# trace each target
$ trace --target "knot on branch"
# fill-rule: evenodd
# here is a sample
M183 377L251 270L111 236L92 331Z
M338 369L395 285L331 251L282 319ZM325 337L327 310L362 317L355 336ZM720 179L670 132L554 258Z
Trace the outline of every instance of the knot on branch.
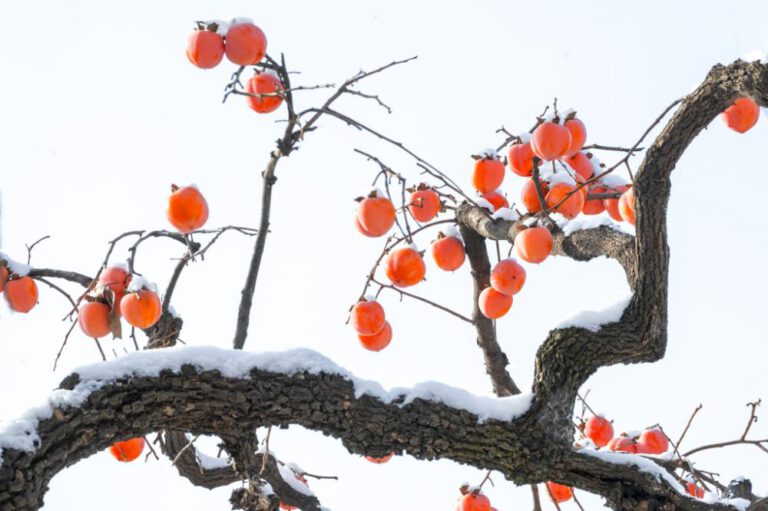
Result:
M230 502L233 510L254 511L277 511L279 506L279 500L273 495L265 495L260 488L240 488L234 490L230 498Z

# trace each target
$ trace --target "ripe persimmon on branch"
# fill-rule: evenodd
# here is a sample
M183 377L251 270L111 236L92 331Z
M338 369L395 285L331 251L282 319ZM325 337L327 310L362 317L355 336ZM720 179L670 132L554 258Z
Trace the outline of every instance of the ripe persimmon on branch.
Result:
M498 147L472 155L470 191L401 142L335 108L336 101L345 95L368 99L390 112L382 98L356 89L361 81L415 59L398 60L342 81L319 107L298 108L293 94L329 85L293 85L285 57L269 57L265 33L249 20L200 22L188 41L187 56L194 65L207 70L227 59L237 66L225 88L224 100L239 94L253 111L265 115L286 108L285 124L263 170L259 227L230 226L205 230L209 204L196 186L172 187L166 215L174 230L139 230L122 233L109 243L106 255L93 277L61 269L31 267L32 242L25 265L0 252L0 291L13 311L27 314L36 306L40 281L69 298L64 321L71 321L56 362L76 325L96 343L103 361L77 370L63 380L49 404L0 432L0 511L40 509L50 479L64 468L106 448L120 462L136 461L155 442L184 478L207 489L244 481L230 496L233 509L274 511L280 509L321 510L320 500L307 486L308 473L269 452L272 426L298 425L338 438L349 451L378 464L406 454L419 459L448 459L488 471L483 481L459 486L458 511L491 511L487 482L494 471L517 484L531 484L534 509L541 509L539 483L557 506L572 499L579 508L577 489L601 495L613 509L768 509L768 504L753 493L748 479L721 482L716 473L696 466L690 457L704 450L745 443L768 453L768 440L749 437L760 401L750 402L750 417L741 437L684 450L680 448L696 411L675 443L658 423L637 432L617 432L610 420L594 413L580 389L597 369L611 365L658 361L664 356L667 340L668 257L666 219L671 173L693 138L721 113L728 126L743 134L757 122L761 105L768 105L768 63L739 61L714 67L694 92L668 106L630 147L589 143L586 125L575 111L547 107L528 131L516 135L502 128L505 139ZM422 388L387 393L375 391L319 354L306 350L276 355L244 353L258 277L266 248L278 162L298 149L323 116L337 120L411 157L418 174L410 184L404 169L395 170L370 151L354 150L377 167L373 184L384 187L360 195L354 226L361 235L386 240L350 310L349 322L364 349L380 351L397 339L397 318L388 316L376 297L385 290L419 301L472 325L496 398L469 396L441 386L439 394ZM527 265L544 263L552 254L584 262L604 255L621 264L633 295L593 322L577 322L553 329L537 350L532 391L524 394L508 370L508 357L498 340L496 325L524 295ZM199 260L228 230L255 238L238 309L232 349L176 347L184 323L172 308L175 288L188 264ZM404 289L422 286L429 269L417 244L430 240L429 253L438 271L453 271L469 263L473 288L470 312L455 311L424 293ZM136 269L136 259L146 240L165 237L184 246L163 293ZM129 325L136 350L109 361L98 338L122 335L123 321ZM509 166L511 174L526 179L518 207L501 190ZM201 435L217 436L223 457L208 457L194 445ZM126 266L112 263L113 253L128 240ZM671 118L646 150L647 136L674 110ZM599 151L619 159L606 167L594 154ZM270 428L262 448L256 434L258 426ZM644 152L642 162L633 173L628 162ZM136 329L147 336L143 351L135 336ZM573 412L578 398L584 409L579 417ZM243 85L243 73L255 72ZM78 284L77 295L65 287Z

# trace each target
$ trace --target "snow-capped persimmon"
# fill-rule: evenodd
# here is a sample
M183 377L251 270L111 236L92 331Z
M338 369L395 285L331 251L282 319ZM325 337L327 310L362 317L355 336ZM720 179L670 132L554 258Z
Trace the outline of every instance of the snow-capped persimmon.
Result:
M572 489L568 486L557 483L550 481L549 480L546 484L549 493L552 498L556 503L560 503L565 502L569 500L573 497Z
M753 100L747 97L742 97L735 100L733 104L722 113L721 117L726 125L730 128L739 133L744 133L753 127L756 123L759 117L760 109L759 105Z
M482 194L483 198L489 202L493 207L495 211L502 208L509 208L509 203L506 198L499 190L492 191Z
M389 454L381 457L376 457L366 456L365 459L370 462L377 464L382 464L387 462L394 456L394 452Z
M591 439L598 448L601 448L607 445L613 437L614 433L613 424L602 416L592 416L585 422L584 435Z
M103 337L111 332L110 319L110 306L101 302L87 302L80 306L78 310L78 322L81 329L88 337L97 338Z
M552 251L553 243L553 239L551 234L547 228L539 226L540 227L531 227L524 230L517 234L514 240L514 244L520 258L527 262L534 263L540 263L546 259Z
M5 284L8 280L9 276L9 272L5 266L1 265L0 266L0 293L2 293Z
M686 486L686 490L688 494L697 498L704 498L704 489L692 482L687 482Z
M422 281L426 272L426 267L422 257L414 248L408 247L393 250L386 259L385 272L387 276L394 285L400 287L407 287L415 285Z
M546 195L546 203L548 208L552 208L557 207L554 211L561 214L567 218L571 219L576 217L582 210L584 203L584 195L576 190L575 186L564 183L558 183L550 187L549 191Z
M530 177L533 169L533 160L534 154L532 150L530 142L526 142L512 145L509 150L508 157L508 161L512 172L523 177Z
M364 299L354 305L350 314L350 321L353 328L358 334L366 336L372 336L381 332L385 327L386 322L384 309L376 300L370 299Z
M618 207L619 213L622 219L633 225L635 224L635 200L633 192L633 188L630 188L622 194L618 202Z
M266 37L262 30L252 23L246 22L233 24L226 33L226 39L225 52L228 59L233 63L241 66L245 66L255 64L261 61L266 53L267 42Z
M492 268L490 276L490 283L493 289L503 294L511 296L517 294L522 288L526 279L526 273L524 268L513 258L509 258L500 261Z
M465 253L464 246L460 239L454 236L445 236L434 241L431 245L430 250L433 258L438 267L445 271L454 271L462 266L465 260Z
M379 333L371 335L366 335L358 334L358 338L362 346L369 351L380 351L389 345L392 339L392 330L389 322L385 320L384 326Z
M200 69L209 69L215 67L222 61L225 51L224 42L223 37L214 31L206 30L196 30L188 38L186 49L186 54L190 62Z
M147 289L142 289L137 291L128 293L120 300L120 308L122 315L127 322L133 326L142 329L146 329L152 326L159 320L162 310L162 305L158 296L154 291Z
M11 309L20 313L28 313L36 306L38 298L38 289L34 280L29 277L25 276L18 278L9 280L5 283L4 292L4 296Z
M257 74L247 81L246 86L246 91L249 95L246 98L249 107L258 113L269 113L274 111L282 104L284 96L284 86L278 77L273 74L266 72Z
M604 199L605 212L606 210L610 217L615 220L620 222L624 220L619 210L619 197L614 199ZM607 191L617 193L623 193L631 187L628 185L623 185L608 189Z
M580 152L586 141L586 128L583 122L580 119L574 118L566 121L564 125L569 132L571 137L569 146L565 154L570 156Z
M643 446L645 451L650 454L661 454L667 451L669 447L669 442L663 431L657 427L644 430L637 441L638 446Z
M475 161L472 179L472 184L475 189L482 193L490 192L499 188L503 182L505 169L503 163L496 158L486 156Z
M297 507L286 504L281 501L280 503L279 501L279 507L281 510L288 511L292 511L298 509Z
M98 281L99 285L114 292L116 296L124 294L127 287L130 283L131 277L127 270L120 266L111 266L104 269L99 276Z
M534 154L545 161L554 160L563 157L566 153L571 143L571 135L568 129L564 126L550 121L546 121L538 126L533 132L531 138L531 147Z
M481 312L484 316L490 319L497 319L505 315L510 309L513 303L513 297L499 292L492 287L488 287L481 292L478 299L478 305Z
M208 216L208 206L204 197L198 189L194 186L177 187L176 185L172 185L172 193L169 198L166 213L169 222L180 232L186 234L200 228L207 222Z
M542 210L542 204L537 192L534 179L532 178L527 180L522 189L521 194L521 201L523 205L529 213L534 213ZM549 186L544 181L539 181L543 197L545 197L549 191Z
M634 454L638 453L638 445L635 439L625 436L620 436L612 439L606 446L607 449L612 451L619 452L625 452Z
M420 222L428 222L436 217L442 207L439 196L433 189L423 189L412 192L410 199L409 210L414 219Z
M144 438L139 437L120 442L116 442L108 449L114 458L121 462L129 462L138 458L141 454L145 446Z
M481 493L473 493L468 493L461 498L458 509L461 511L491 511L491 505L488 497Z
M603 199L590 199L588 194L597 194L606 193L607 189L602 186L598 186L590 188L582 209L582 213L586 215L597 215L605 211L605 204Z
M356 223L360 232L370 237L379 237L387 233L395 223L395 218L396 212L393 204L388 198L375 196L364 198L359 204L356 217Z
M584 152L579 151L561 160L563 162L569 166L579 175L585 179L589 179L593 177L594 173L594 168L588 156Z

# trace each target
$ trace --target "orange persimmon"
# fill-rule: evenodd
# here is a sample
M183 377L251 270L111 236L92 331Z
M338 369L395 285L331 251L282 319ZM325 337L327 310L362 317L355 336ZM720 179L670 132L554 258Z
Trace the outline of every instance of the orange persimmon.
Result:
M436 217L442 207L439 196L433 189L422 189L412 192L410 198L409 210L414 219L420 222L428 222Z
M526 273L524 268L512 258L508 258L500 261L492 268L490 276L490 283L493 289L503 294L511 296L518 293L522 288L526 279Z
M245 22L232 25L226 33L226 39L225 52L228 59L233 63L241 66L245 66L255 64L262 60L266 53L267 42L266 37L262 30L252 23Z
M569 500L573 497L572 489L568 486L560 484L550 481L549 480L546 484L549 493L552 499L557 503L561 503Z
M367 236L372 237L378 237L387 233L394 224L396 212L392 203L387 197L365 197L359 204L356 217L356 223L358 230Z
M542 210L542 203L537 193L534 179L532 178L527 180L522 189L521 194L521 202L528 212L534 213ZM549 187L547 183L543 181L539 181L543 197L545 197L549 191Z
M407 247L392 251L387 258L386 262L385 271L386 275L395 286L402 287L408 287L417 284L423 280L426 272L426 268L422 256L413 248Z
M565 126L549 121L540 124L533 132L531 139L531 147L535 155L544 160L554 160L563 157L566 153L571 143L571 135L569 130Z
M568 155L573 155L581 150L586 141L586 128L583 122L580 119L574 118L566 121L564 125L570 134L571 138L569 146L565 154Z
M190 62L197 67L203 69L209 69L215 67L222 61L225 51L224 42L223 37L214 31L204 30L196 30L188 38L186 50L186 54Z
M268 72L264 72L255 75L246 82L246 91L249 95L246 98L249 107L258 113L269 113L274 111L282 104L284 97L284 86L278 77Z
M350 321L353 328L358 334L366 336L372 336L380 333L385 327L385 313L383 307L375 300L364 299L354 305L350 314Z
M379 333L371 335L366 335L358 334L358 338L362 346L366 349L372 351L379 351L388 346L392 339L392 330L389 322L385 321L384 326Z
M110 317L110 307L106 303L100 302L86 302L78 308L78 322L81 329L87 336L94 338L104 337L111 332Z
M481 292L478 299L478 305L481 312L484 316L490 319L497 319L505 315L510 309L513 303L513 297L499 292L492 287L488 287Z
M141 454L145 446L144 438L139 437L120 442L116 442L108 449L114 458L121 462L129 462L138 458Z
M162 305L158 296L154 291L147 289L142 289L135 292L130 292L123 296L120 302L120 311L127 322L133 326L142 329L146 329L152 326L159 320L162 310Z
M546 195L546 203L548 208L552 208L559 204L554 211L561 214L567 218L571 219L576 217L582 210L584 203L584 195L578 191L574 192L575 186L564 183L557 183L551 187L549 191Z
M17 312L24 313L28 313L36 306L38 298L38 289L34 280L29 277L26 276L9 280L5 283L4 296L11 309Z
M735 100L733 104L724 111L721 115L723 122L731 129L739 133L744 133L753 127L756 123L759 117L760 111L759 105L753 100L747 97L742 97Z
M484 193L490 192L499 188L503 181L504 177L504 165L497 159L488 157L484 157L476 160L473 171L472 180L472 184L479 192Z
M463 265L465 258L464 246L460 239L454 236L445 236L434 241L431 245L430 250L433 258L438 267L445 271L454 271Z
M179 187L172 185L172 193L169 198L166 213L169 222L180 232L186 234L202 227L206 222L208 218L208 206L204 197L197 188L193 186Z
M514 240L514 244L521 259L531 263L540 263L548 257L551 252L553 245L553 239L549 230L545 227L540 226L528 228L517 234Z
M510 147L508 155L508 159L510 170L516 174L524 177L528 177L531 175L533 167L533 160L534 154L532 150L530 142L515 144Z

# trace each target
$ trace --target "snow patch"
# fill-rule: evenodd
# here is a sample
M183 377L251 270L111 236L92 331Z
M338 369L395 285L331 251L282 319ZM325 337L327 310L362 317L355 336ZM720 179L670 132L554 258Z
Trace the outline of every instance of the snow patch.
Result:
M143 277L135 275L133 275L129 284L126 289L129 292L137 292L143 289L149 290L159 295L159 292L156 284L149 281Z
M577 231L585 230L606 226L625 232L619 228L619 224L612 219L609 215L579 215L579 216L565 223L561 228L566 236L570 235Z
M501 219L506 221L515 222L520 219L520 215L514 210L510 208L500 208L492 214L492 219Z
M624 311L631 300L631 296L627 296L614 304L600 311L583 311L568 319L560 323L556 328L564 328L575 327L584 328L593 332L597 332L601 329L603 325L619 321Z
M494 211L494 207L487 199L483 198L477 198L475 201L476 205L489 211L489 212L493 212Z
M0 261L5 261L9 270L13 273L18 275L22 277L28 275L32 268L32 267L26 264L16 261L11 258L4 252L0 251Z
M584 454L600 459L606 462L618 465L627 465L635 467L640 471L654 475L658 481L663 480L676 490L679 494L687 494L682 485L668 472L652 461L643 457L634 454L594 450L586 448L582 448L577 452Z
M499 156L497 151L493 148L487 148L480 151L476 154L484 159L488 159L499 160Z

